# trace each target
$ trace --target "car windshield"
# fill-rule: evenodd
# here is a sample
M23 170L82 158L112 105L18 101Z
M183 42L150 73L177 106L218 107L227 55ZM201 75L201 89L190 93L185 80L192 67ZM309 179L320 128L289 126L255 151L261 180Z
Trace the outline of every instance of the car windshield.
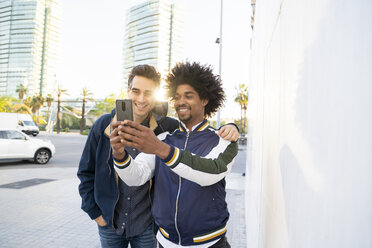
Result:
M23 121L23 123L27 126L35 126L35 123L31 121Z

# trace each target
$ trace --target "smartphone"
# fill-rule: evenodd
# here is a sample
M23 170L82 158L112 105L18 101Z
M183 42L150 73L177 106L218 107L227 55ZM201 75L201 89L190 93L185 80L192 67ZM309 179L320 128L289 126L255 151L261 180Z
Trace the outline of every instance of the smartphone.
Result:
M133 121L133 113L132 100L130 99L117 99L116 102L116 108L117 120L120 121L129 120Z
M155 105L152 111L160 117L164 117L167 116L168 108L168 102L164 102L158 101L155 104Z

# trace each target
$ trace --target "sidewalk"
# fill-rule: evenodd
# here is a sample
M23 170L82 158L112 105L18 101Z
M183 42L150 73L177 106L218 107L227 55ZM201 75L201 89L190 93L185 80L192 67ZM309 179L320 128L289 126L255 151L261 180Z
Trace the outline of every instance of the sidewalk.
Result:
M81 200L78 191L79 181L76 176L77 168L43 168L17 169L1 169L0 178L0 197L1 201L0 208L0 247L8 248L17 247L29 247L72 248L100 247L96 224L90 220L87 214L80 209ZM246 247L244 196L244 177L239 173L233 172L226 178L227 184L227 198L230 215L227 236L232 247L237 248ZM31 179L42 179L38 181L20 182ZM237 159L236 163L243 163L243 159ZM41 183L31 186L26 184ZM15 182L19 184L7 185Z

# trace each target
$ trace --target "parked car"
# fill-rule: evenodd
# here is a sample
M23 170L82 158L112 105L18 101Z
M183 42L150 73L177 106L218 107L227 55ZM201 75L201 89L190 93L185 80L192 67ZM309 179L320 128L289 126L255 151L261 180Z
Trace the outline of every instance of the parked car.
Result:
M20 160L28 159L32 160L36 163L41 164L46 164L55 153L55 146L48 140L43 140L35 138L31 138L22 132L14 129L0 129L0 159L22 159Z

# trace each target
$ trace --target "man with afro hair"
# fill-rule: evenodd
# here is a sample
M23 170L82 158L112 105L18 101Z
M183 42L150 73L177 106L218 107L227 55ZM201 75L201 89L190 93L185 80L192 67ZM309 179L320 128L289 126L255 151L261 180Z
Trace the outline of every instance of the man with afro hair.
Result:
M196 247L200 248L213 247L230 247L226 237L226 226L229 216L226 200L225 177L230 171L238 150L237 143L224 140L217 135L217 131L208 124L207 118L217 111L222 105L225 97L219 77L213 74L211 67L194 62L178 63L167 76L166 81L167 94L172 100L180 122L178 129L171 133L165 132L156 137L150 129L128 120L113 125L114 130L110 137L113 150L115 169L122 180L131 186L139 186L154 178L154 198L152 208L152 212L155 222L159 229L156 236L161 247ZM143 152L134 159L124 150L123 146L134 147Z

